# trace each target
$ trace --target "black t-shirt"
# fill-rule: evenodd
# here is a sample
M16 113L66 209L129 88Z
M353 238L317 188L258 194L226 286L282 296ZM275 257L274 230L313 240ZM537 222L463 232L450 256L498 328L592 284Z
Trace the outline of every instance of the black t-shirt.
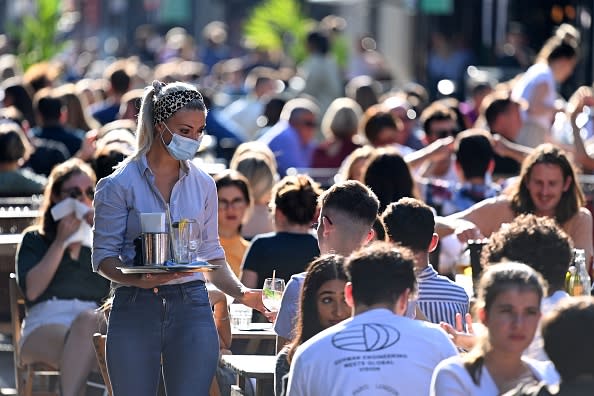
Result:
M77 299L85 301L94 301L100 304L108 295L110 287L110 281L97 273L93 272L91 261L91 249L82 245L78 259L72 259L66 250L53 277L45 291L33 302L27 301L28 306L53 298L66 299ZM36 231L25 232L22 241L17 253L16 263L19 285L26 294L26 274L43 258L51 244Z
M506 157L502 157L496 154L495 155L495 164L494 175L498 175L513 176L518 175L520 171L520 163L511 158Z
M276 270L275 275L278 278L283 278L287 283L293 274L299 273L304 271L310 262L320 254L318 246L317 239L311 234L304 234L283 232L262 234L254 237L242 263L242 269L256 272L258 276L257 288L262 288L265 279L272 276L273 270Z

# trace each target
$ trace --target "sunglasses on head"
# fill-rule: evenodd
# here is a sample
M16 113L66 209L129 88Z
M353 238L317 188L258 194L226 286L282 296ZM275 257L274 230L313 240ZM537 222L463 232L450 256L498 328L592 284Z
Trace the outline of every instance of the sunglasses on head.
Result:
M94 198L95 191L93 187L88 188L83 192L80 188L76 187L72 187L74 188L67 189L62 191L62 194L66 194L67 195L71 198L79 200L83 195L84 194L91 200L95 199Z

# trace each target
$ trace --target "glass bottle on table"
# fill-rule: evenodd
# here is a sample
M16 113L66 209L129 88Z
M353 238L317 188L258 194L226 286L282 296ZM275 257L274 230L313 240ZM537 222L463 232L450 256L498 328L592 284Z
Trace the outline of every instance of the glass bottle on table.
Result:
M573 268L570 268L569 273L569 278L567 284L568 293L573 296L590 295L591 291L591 280L586 268L585 259L585 251L582 249L574 249Z

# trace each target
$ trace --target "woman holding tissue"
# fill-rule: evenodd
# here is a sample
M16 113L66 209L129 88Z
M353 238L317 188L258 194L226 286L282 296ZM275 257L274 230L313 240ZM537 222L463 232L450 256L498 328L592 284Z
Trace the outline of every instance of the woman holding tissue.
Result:
M85 384L87 376L96 363L92 334L105 328L104 316L96 310L109 291L109 282L91 270L91 227L93 216L92 204L95 182L95 176L91 168L81 160L71 159L53 168L46 187L37 225L25 230L16 258L17 280L25 295L28 308L22 331L20 355L23 363L38 361L46 362L60 369L61 394L65 396L77 396Z
M191 162L199 147L205 127L206 108L201 95L193 85L179 82L167 84L155 81L145 91L141 104L136 135L138 144L135 153L112 174L98 183L95 201L95 221L93 251L93 268L111 281L115 293L108 325L106 353L109 374L115 396L156 394L161 367L168 396L206 395L216 370L219 354L218 340L205 282L206 278L224 292L246 305L264 312L260 290L249 289L240 283L227 264L217 233L217 195L214 180ZM195 220L199 228L197 257L220 267L212 272L133 274L123 274L117 267L132 266L135 255L134 241L142 232L140 218L143 213L168 213L172 221Z

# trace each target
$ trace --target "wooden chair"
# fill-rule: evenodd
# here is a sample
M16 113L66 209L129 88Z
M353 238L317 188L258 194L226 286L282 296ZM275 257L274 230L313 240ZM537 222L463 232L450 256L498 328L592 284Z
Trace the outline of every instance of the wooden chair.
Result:
M12 272L9 277L9 287L10 305L12 336L12 342L14 350L14 359L15 381L16 390L18 395L28 396L39 395L53 395L58 396L59 372L56 368L43 363L22 364L20 357L20 350L19 345L22 321L25 314L25 299L21 290L16 280L16 275ZM45 384L49 388L42 393L33 393L33 381L36 376L52 376L55 378L46 378Z

